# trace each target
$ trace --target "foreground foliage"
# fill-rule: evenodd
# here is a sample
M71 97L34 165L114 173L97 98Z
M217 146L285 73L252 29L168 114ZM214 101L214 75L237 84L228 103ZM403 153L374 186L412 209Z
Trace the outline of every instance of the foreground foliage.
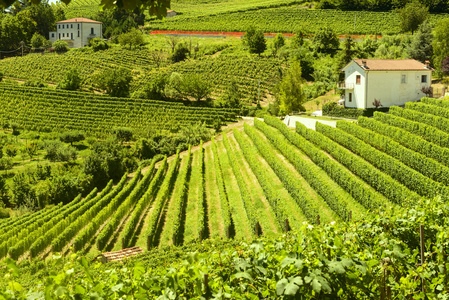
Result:
M23 299L27 296L37 299L70 298L83 299L98 297L110 299L130 296L136 299L199 299L203 297L217 299L229 298L236 299L329 299L378 299L382 293L391 293L393 299L400 296L416 299L443 297L448 293L445 287L446 275L444 271L446 267L449 208L440 198L418 202L415 209L403 209L393 211L388 208L369 220L353 223L333 223L322 226L313 226L306 223L296 232L289 233L276 240L268 239L258 239L249 244L244 242L224 244L213 239L189 248L192 253L182 254L177 248L161 250L129 260L123 264L112 264L108 265L90 264L86 258L74 255L66 259L56 256L45 263L37 262L20 268L11 260L5 261L6 268L1 271L7 280L1 284L0 298L9 299ZM425 227L424 263L420 265L418 228L421 223ZM180 254L180 259L175 258L171 252ZM25 280L33 280L32 286Z

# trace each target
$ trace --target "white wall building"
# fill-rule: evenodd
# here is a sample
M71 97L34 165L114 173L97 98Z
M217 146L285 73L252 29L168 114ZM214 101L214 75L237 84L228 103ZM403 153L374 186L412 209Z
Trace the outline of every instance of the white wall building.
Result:
M387 107L395 105L402 105L410 101L416 101L426 96L422 91L422 87L429 87L431 84L431 74L433 69L429 67L429 63L424 64L418 61L411 59L400 60L382 59L354 59L341 70L345 72L345 83L338 83L338 89L345 89L345 107L354 108L370 108L374 107L373 103L375 99L379 100L383 107Z
M95 38L97 37L102 38L102 22L92 20L85 18L75 18L58 22L57 23L57 32L49 32L49 38L51 42L53 42L59 39L67 42L70 48L80 48L86 46L88 43L89 39Z

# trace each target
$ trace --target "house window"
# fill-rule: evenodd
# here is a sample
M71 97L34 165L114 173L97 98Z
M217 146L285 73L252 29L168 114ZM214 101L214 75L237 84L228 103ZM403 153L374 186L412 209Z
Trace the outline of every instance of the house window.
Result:
M80 37L80 31L78 31L78 37Z
M401 84L405 84L406 82L406 75L401 75Z
M80 28L80 24L78 24L78 31Z
M91 28L91 33L93 36L94 32L94 28Z
M352 93L349 93L348 96L349 96L348 99L349 102L352 102Z
M59 39L61 39L61 34L59 32Z
M55 34L53 32L52 34L52 38L54 38Z
M71 38L73 41L73 33L71 33Z
M65 37L65 33L63 33L63 37Z
M64 23L62 26L62 29L64 29L65 25L64 27Z
M71 24L71 28L73 28L73 24Z
M58 29L62 28L61 27L60 23L58 26Z
M361 84L361 75L356 75L356 84Z
M427 83L427 75L422 75L421 78L421 83Z

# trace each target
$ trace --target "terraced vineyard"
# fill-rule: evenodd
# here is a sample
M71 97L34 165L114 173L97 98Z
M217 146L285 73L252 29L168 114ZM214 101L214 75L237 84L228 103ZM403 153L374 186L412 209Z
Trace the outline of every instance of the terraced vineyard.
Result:
M400 18L397 12L344 11L329 9L309 9L299 6L292 6L290 7L280 7L242 11L235 11L206 15L195 16L183 15L178 16L161 21L157 20L151 21L148 26L149 30L181 30L204 31L228 31L245 32L251 25L265 32L271 32L294 33L299 27L311 34L324 27L330 27L335 30L337 34L397 34L401 32L400 25ZM443 18L447 17L447 14L431 14L429 18L430 23L434 24Z
M412 205L424 197L430 199L439 196L446 202L449 194L449 154L446 143L449 139L449 105L446 101L424 98L422 103L408 103L405 109L391 108L391 114L376 112L371 120L362 116L357 124L339 120L336 128L317 123L316 131L308 129L297 122L296 132L288 128L279 119L267 117L264 121L254 120L254 127L245 123L242 131L237 128L203 145L159 162L153 161L145 171L139 169L129 181L125 175L114 187L111 181L101 193L94 189L84 200L79 196L70 203L19 218L0 222L3 227L0 248L0 257L35 257L53 252L94 251L116 250L136 245L146 249L171 245L180 245L213 237L249 240L261 234L272 238L289 229L300 229L304 221L312 224L360 220L377 210Z
M25 129L40 131L61 131L74 129L98 136L108 135L114 126L125 126L133 129L137 135L142 135L149 129L176 131L182 126L204 122L210 126L218 120L224 123L236 121L236 112L231 109L221 109L186 106L182 103L138 99L116 98L96 94L79 92L72 92L47 88L35 88L4 84L0 84L0 123L14 122Z
M206 57L196 60L189 60L174 64L170 64L166 61L161 63L159 69L151 57L152 50L147 48L136 50L128 50L121 47L114 47L107 50L95 52L88 48L82 50L70 51L64 54L31 54L24 57L9 58L0 61L0 68L5 76L16 79L25 80L39 80L49 83L57 84L62 81L67 71L62 65L69 65L77 68L81 71L80 75L83 79L83 85L88 87L93 85L94 76L108 69L122 67L131 70L133 77L131 84L131 92L144 88L146 84L153 80L160 74L168 74L175 72L182 74L188 74L192 73L201 74L211 83L215 97L219 97L228 86L231 80L237 82L240 88L242 97L248 100L262 99L272 92L279 76L279 68L283 68L280 60L275 58L240 57L226 56ZM163 42L162 46L165 46L165 40L157 39L159 43Z

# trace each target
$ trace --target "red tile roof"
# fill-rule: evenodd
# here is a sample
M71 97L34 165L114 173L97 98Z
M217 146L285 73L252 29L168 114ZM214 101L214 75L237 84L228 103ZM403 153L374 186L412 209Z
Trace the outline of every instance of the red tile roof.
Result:
M91 23L102 24L102 22L96 21L90 19L84 18L73 18L66 20L57 22L55 22L59 24L60 23Z
M415 71L430 70L434 70L431 68L427 68L425 64L413 59L355 59L353 61L363 68L367 70L374 71ZM366 68L362 66L364 65L362 61L366 61Z

